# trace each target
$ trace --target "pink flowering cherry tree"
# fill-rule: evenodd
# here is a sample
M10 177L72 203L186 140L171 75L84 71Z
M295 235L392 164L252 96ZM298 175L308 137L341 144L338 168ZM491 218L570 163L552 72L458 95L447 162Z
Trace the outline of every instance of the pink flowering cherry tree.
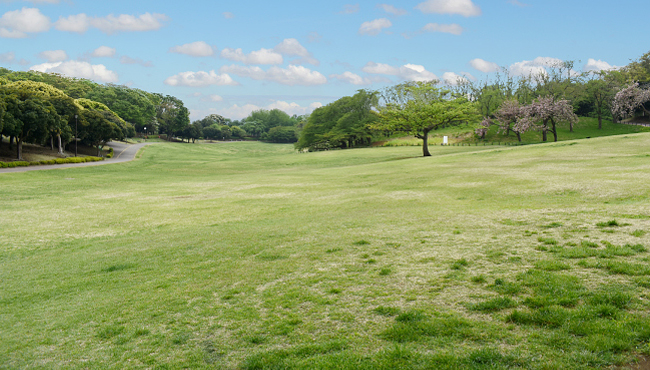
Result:
M557 125L564 123L574 124L578 122L578 116L573 112L573 108L569 101L561 99L557 100L551 96L540 97L527 106L522 107L522 115L517 121L514 127L515 132L524 132L530 130L538 130L542 131L543 141L547 141L547 133L550 132L554 134L554 141L557 141Z
M612 113L616 116L622 118L633 116L635 111L640 108L649 115L650 113L643 104L650 101L650 91L639 87L639 84L635 82L631 84L627 87L619 91L615 96L612 103Z

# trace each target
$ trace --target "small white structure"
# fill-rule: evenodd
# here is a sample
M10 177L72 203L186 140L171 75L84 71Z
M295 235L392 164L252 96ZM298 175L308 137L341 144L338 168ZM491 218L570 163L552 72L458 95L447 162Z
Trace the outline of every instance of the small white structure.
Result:
M448 145L448 136L444 136L443 139L443 145Z

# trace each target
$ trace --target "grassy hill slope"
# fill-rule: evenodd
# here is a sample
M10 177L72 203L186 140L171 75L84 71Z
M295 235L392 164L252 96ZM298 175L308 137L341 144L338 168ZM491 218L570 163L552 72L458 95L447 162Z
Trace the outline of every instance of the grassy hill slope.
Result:
M417 147L379 148L299 154L289 145L241 143L195 145L164 143L146 147L139 161L95 167L0 175L0 231L0 366L10 368L351 368L588 368L627 364L636 354L650 354L650 309L649 226L650 134L630 135L518 147L432 147L433 158L421 158Z

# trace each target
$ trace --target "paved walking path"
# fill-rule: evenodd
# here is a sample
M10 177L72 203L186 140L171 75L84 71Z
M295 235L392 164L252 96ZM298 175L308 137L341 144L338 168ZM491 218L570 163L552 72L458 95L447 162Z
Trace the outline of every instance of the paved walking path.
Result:
M46 170L66 168L92 166L126 162L133 160L138 151L143 147L152 143L127 144L122 142L111 142L106 145L114 149L114 154L113 158L106 158L105 160L96 162L72 163L52 165L43 165L22 167L6 168L0 168L0 173L8 173L23 172L39 170Z

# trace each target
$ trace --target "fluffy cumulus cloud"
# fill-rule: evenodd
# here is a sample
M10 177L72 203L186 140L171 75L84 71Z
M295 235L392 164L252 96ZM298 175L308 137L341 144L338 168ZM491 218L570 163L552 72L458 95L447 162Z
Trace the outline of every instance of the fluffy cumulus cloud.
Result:
M347 71L342 74L334 74L330 75L330 78L336 79L355 85L368 85L372 83L370 79L362 77L352 72Z
M247 54L243 53L241 48L236 49L226 48L222 50L220 55L222 58L246 64L271 65L284 63L282 55L274 50L262 48L262 49Z
M617 66L613 66L606 62L601 60L597 60L590 58L589 58L587 63L583 66L583 71L587 72L588 71L601 71L606 70L604 71L615 70L620 68L622 68Z
M42 14L38 8L27 8L25 7L20 10L10 11L4 14L0 19L0 37L5 38L23 38L27 37L29 33L37 33L49 31L51 24L50 19Z
M172 53L184 54L195 57L206 57L214 55L215 51L212 46L203 41L198 41L190 43L173 47L168 50Z
M53 50L49 51L44 51L38 54L39 57L46 60L51 63L61 62L66 60L69 58L68 57L67 53L63 50Z
M402 16L407 14L408 13L405 9L397 8L395 6L387 4L378 4L377 7L385 11L385 12L395 16Z
M383 31L381 30L388 28L392 26L392 22L385 18L375 19L375 20L362 23L358 31L362 35L368 35L372 36L377 35Z
M453 72L445 72L442 77L442 80L447 84L453 86L455 86L461 83L467 82L470 80L468 79L473 79L473 76L469 75L470 76L462 76L457 74Z
M510 66L510 73L515 76L525 76L543 74L547 73L546 68L549 67L553 67L561 65L563 63L560 59L548 57L538 57L531 61L524 61L515 63Z
M194 71L183 72L165 79L164 83L171 86L201 87L205 87L213 85L221 86L228 85L238 85L238 83L231 78L228 74L216 74L214 70L207 72L203 71L193 72Z
M426 14L434 13L439 14L458 14L467 17L478 16L482 14L481 9L470 0L428 0L417 5L415 8Z
M92 27L110 35L120 32L140 32L157 30L163 27L165 22L170 19L164 14L152 13L146 13L139 16L124 14L115 16L111 14L105 17L92 17L82 14L68 16L67 18L61 17L55 24L55 28L61 31L83 33Z
M426 70L423 65L407 64L400 67L396 67L380 63L368 62L362 69L365 73L395 76L403 80L416 81L428 81L437 79L436 75Z
M116 54L116 50L117 49L106 46L100 46L100 47L94 50L91 54L92 57L114 57Z
M318 66L320 62L314 58L312 54L294 38L290 38L284 40L273 49L276 52L286 56L297 57L300 58L292 62L292 64L299 64L306 63Z
M482 59L478 58L474 59L469 62L472 67L477 70L482 72L487 73L495 72L500 70L500 67L495 63L486 61Z
M79 61L65 61L67 62L47 63L33 66L29 69L46 73L59 73L66 76L93 80L108 83L115 83L119 81L118 75L101 64L97 65L93 65L87 62Z
M232 65L230 66L224 66L220 68L220 73L231 73L243 77L251 78L255 80L270 81L285 85L293 86L297 85L308 86L326 84L327 78L319 72L311 70L302 66L294 65L290 65L286 68L282 68L274 66L265 71L257 66L251 67Z
M447 24L429 23L420 30L423 32L434 32L447 33L455 35L461 35L464 30L460 25L456 24Z

